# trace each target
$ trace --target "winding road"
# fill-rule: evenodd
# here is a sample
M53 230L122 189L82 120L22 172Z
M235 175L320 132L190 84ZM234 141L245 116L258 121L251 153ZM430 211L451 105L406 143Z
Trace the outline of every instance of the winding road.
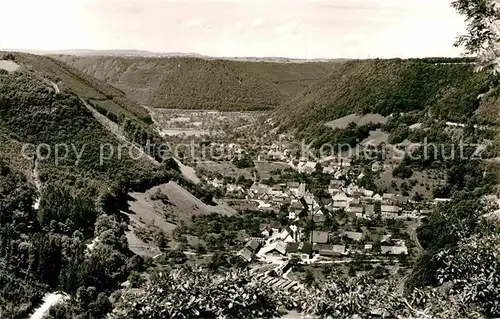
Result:
M416 247L418 251L418 253L417 257L419 257L425 250L421 245L418 239L418 235L416 231L416 228L411 228L410 232L409 233L411 239L415 244ZM405 294L404 293L404 289L409 278L410 278L411 272L410 273L404 276L401 280L397 287L396 291L401 295Z

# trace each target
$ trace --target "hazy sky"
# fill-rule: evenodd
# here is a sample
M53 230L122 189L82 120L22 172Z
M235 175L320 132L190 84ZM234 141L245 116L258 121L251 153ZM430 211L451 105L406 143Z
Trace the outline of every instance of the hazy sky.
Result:
M305 58L368 57L457 56L462 52L452 47L455 37L464 31L464 22L449 5L451 0L42 0L14 0L1 2L0 35L0 48L34 49L41 50L76 49L137 49L161 52L188 52L216 56L275 56Z

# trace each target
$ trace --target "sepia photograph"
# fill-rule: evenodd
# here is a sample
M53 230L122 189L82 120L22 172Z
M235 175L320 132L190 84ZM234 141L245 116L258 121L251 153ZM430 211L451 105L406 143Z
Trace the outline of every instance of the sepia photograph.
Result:
M500 0L14 0L0 3L0 22L0 319L361 319L378 318L417 319L500 318Z

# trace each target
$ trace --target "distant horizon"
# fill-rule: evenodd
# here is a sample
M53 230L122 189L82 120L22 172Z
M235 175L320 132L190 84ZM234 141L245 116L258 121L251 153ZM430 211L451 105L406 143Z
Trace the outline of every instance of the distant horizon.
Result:
M398 56L388 57L325 57L307 58L283 56L222 56L206 55L195 52L159 52L147 50L135 49L71 49L49 50L26 49L10 48L0 48L0 51L9 52L17 52L44 55L55 55L60 54L64 55L97 56L115 56L156 57L186 57L199 58L222 59L282 59L307 61L324 60L362 60L385 59L414 59L437 58L469 58L472 56L467 56L463 54L452 56L413 56L402 57ZM127 56L126 52L135 53L138 55L131 54Z

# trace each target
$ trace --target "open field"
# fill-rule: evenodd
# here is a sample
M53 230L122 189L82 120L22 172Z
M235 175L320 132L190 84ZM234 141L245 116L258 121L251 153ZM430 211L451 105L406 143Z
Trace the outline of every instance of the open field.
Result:
M379 114L368 114L364 115L354 114L348 115L335 120L325 123L325 125L330 127L334 129L345 129L350 125L348 124L354 123L358 126L362 126L370 124L387 124L388 118L383 116Z
M380 177L375 182L378 188L387 192L394 193L401 193L404 183L410 187L408 191L409 196L412 197L418 193L426 199L431 200L433 199L433 189L444 184L444 173L436 170L422 171L413 171L412 177L408 179L402 179L392 176L393 168L389 168L381 173Z
M254 177L249 168L244 169L240 169L234 166L233 162L207 162L203 163L197 163L196 167L204 169L213 172L217 172L224 176L232 177L236 178L242 176L248 179L253 179ZM290 168L290 165L286 163L274 162L258 161L254 162L257 173L261 179L265 179L269 178L273 176L272 172L277 170L281 170L285 169Z
M236 178L242 176L248 179L253 178L252 174L251 174L249 169L240 169L236 168L232 162L207 162L205 163L197 163L196 167L199 169L204 169L213 172L217 172L224 176L232 177Z
M140 228L147 228L153 226L158 228L167 234L171 234L179 222L189 223L192 217L198 215L205 215L215 213L226 215L233 215L238 213L236 211L225 204L214 206L210 206L204 203L175 182L168 183L155 187L143 193L134 192L129 194L128 208L122 212L130 219L130 223L129 228L126 234L129 246L132 251L143 256L153 256L159 253L158 247L151 243L147 243L138 237L134 231Z
M7 70L5 71L12 72L17 71L20 67L18 64L12 61L8 60L0 60L0 69Z
M185 178L196 184L200 183L200 179L198 178L194 169L194 168L185 165L178 160L176 158L175 160L178 165L181 172L184 177Z
M377 146L381 144L382 143L387 143L389 138L389 133L381 131L382 130L377 130L373 131L370 131L370 135L365 140L361 141L360 145L365 146L363 145Z
M178 132L179 134L184 132L189 135L202 134L207 134L214 132L226 131L230 128L235 128L257 123L255 118L266 113L262 112L225 112L201 110L164 109L154 108L149 108L151 115L159 127L160 131L166 132L172 135Z
M174 129L163 129L159 131L159 133L162 137L169 136L187 136L185 137L194 136L199 137L203 136L207 136L211 133L209 131L186 128L176 128Z

